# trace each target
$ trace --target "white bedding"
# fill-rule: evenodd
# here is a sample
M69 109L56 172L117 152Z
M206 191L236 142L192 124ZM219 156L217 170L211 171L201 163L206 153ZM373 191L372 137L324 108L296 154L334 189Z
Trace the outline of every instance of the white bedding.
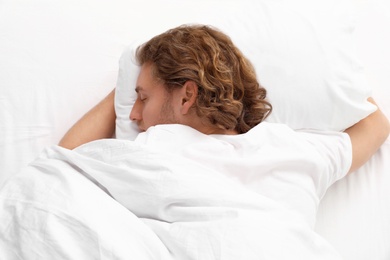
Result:
M316 230L335 246L345 259L389 259L390 255L389 235L390 217L390 193L388 188L390 181L390 143L388 140L382 147L371 159L367 164L345 179L341 180L331 187L327 194L321 202L317 219Z
M23 259L47 258L96 259L124 258L149 259L234 259L341 259L336 250L313 230L313 220L319 199L324 192L324 188L346 173L350 164L350 156L341 164L332 161L344 153L350 153L349 138L339 135L297 134L284 126L264 123L244 135L236 136L205 136L188 127L177 125L158 126L150 129L134 142L111 139L93 142L71 151L58 147L49 148L25 170L0 191L0 234L0 247L7 249L0 254L1 259L15 259L17 255L23 255ZM323 151L316 153L317 145L324 145ZM129 212L120 207L118 203L124 206ZM283 136L276 141L275 136ZM99 194L97 187L103 189ZM95 254L88 256L92 250Z
M173 5L166 8L178 15L153 20L161 14L160 9L150 9L151 2L117 0L108 2L89 0L71 1L29 0L2 0L0 5L0 177L1 184L9 177L13 176L34 159L46 147L55 144L78 118L112 89L116 84L119 58L125 47L137 37L145 37L177 25L176 19L184 20L188 9L182 1L172 1ZM390 260L390 164L390 144L388 140L370 161L355 173L332 186L320 204L316 230L330 242L346 260L364 260L369 259ZM46 206L58 206L58 200L72 202L60 204L61 210L67 211L70 207L90 209L68 213L75 218L82 217L80 221L73 225L73 231L68 233L84 246L95 245L97 236L103 244L102 249L98 254L114 258L111 253L126 258L130 255L138 260L147 253L165 255L166 251L158 239L130 213L82 176L63 171L51 177L34 168L30 168L31 176L26 189L34 192L28 184L34 183L34 187L45 192L55 191L46 187L56 187L63 192L49 202L47 197L39 197L45 200ZM354 0L360 7L360 14L357 18L356 37L358 52L373 90L373 95L386 114L390 117L390 79L388 75L390 68L390 32L387 27L390 22L390 6L387 0ZM72 238L56 237L52 242L60 249L57 254L70 258L73 250ZM189 2L194 13L200 12L207 1ZM20 254L19 260L24 258L21 252L9 252L7 248L0 248L2 254ZM234 6L231 1L219 1L223 4ZM53 227L62 219L53 219ZM154 249L143 245L155 244ZM60 182L70 184L57 186ZM53 230L44 230L53 235ZM44 252L36 250L37 255ZM7 217L10 222L13 215ZM24 252L31 255L35 252Z
M31 165L23 170L22 174L12 184L2 191L1 201L0 248L0 259L141 259L168 259L166 250L159 239L133 214L113 199L98 187L79 173L77 166L61 159L61 152L67 152L48 149L41 157ZM52 161L44 157L53 158Z

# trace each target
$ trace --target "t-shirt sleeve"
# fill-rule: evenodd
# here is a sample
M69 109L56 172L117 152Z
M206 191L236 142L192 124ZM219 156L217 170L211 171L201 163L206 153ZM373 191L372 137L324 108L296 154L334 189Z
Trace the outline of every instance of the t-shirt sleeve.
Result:
M319 173L313 173L313 179L316 183L318 195L321 198L329 187L341 178L345 177L351 167L352 159L352 145L348 134L342 132L320 131L311 131L309 132L298 132L307 140L310 145L313 145L313 152L317 153L323 165L323 172Z

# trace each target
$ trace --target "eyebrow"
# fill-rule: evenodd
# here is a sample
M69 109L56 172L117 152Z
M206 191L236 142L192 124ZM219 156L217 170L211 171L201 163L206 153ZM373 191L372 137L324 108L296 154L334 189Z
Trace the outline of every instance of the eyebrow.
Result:
M137 86L135 89L136 93L138 93L140 91L144 90L141 86Z

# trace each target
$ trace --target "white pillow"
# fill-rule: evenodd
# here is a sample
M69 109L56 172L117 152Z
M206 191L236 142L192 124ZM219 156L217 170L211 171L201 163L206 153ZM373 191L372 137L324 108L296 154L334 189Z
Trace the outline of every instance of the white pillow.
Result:
M117 118L116 119L116 126L115 135L117 139L123 139L134 140L139 132L137 124L131 121L129 117L132 108L137 97L137 95L135 91L135 87L140 68L137 64L135 58L135 52L139 42L136 41L129 45L124 51L119 61L119 67L118 76L115 93L115 110Z
M230 36L235 43L254 65L260 82L268 91L268 98L273 106L273 111L266 121L286 124L295 129L320 129L341 131L357 122L375 110L375 107L366 101L371 91L365 80L363 70L355 57L353 42L354 22L350 7L335 1L320 1L321 5L310 5L310 1L300 0L292 4L288 1L263 0L265 1L228 1L223 4L219 1L199 2L198 10L192 16L178 17L177 25L185 23L198 23L209 24L218 28ZM126 49L121 57L118 81L116 88L117 138L134 139L138 131L134 123L130 122L129 115L136 96L134 89L139 69L134 60L135 45L133 44ZM174 16L177 11L173 8L164 10L163 4L154 19L164 24L164 16ZM189 4L182 3L180 8L193 8ZM203 4L205 8L199 8Z

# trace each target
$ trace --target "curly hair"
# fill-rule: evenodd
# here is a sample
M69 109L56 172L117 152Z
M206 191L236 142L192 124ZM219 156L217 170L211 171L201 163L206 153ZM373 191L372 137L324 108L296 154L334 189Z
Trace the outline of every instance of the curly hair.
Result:
M136 57L139 64L149 63L153 64L153 75L156 79L161 80L169 92L176 88L181 87L189 80L194 81L198 87L198 96L195 108L198 116L207 118L211 124L215 125L218 129L229 130L235 130L239 133L245 133L265 119L272 110L271 104L265 100L267 91L258 83L254 68L250 62L233 43L229 37L217 29L203 25L183 25L156 36L137 49Z

